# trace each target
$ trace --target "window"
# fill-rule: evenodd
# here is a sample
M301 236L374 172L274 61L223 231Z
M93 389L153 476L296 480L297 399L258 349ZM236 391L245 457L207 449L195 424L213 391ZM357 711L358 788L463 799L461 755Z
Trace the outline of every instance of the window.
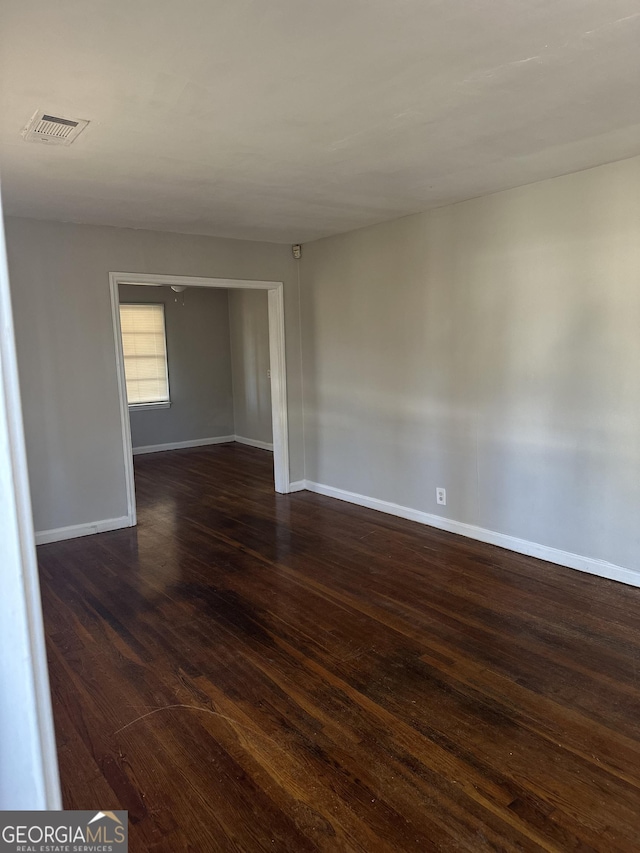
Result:
M164 308L163 304L120 304L120 316L125 370L127 398L129 406L169 406L169 393Z

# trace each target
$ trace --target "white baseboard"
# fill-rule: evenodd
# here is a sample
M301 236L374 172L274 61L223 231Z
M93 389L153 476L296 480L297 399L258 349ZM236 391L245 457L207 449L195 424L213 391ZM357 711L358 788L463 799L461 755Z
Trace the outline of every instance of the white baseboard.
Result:
M235 442L257 448L262 449L273 452L273 443L264 442L259 440L249 438L237 435L235 435L234 438Z
M289 493L297 492L305 490L307 487L306 481L302 480L298 481L290 482L289 487Z
M169 443L136 447L133 448L133 455L139 455L165 451L186 448L192 448L217 444L222 443L230 443L237 439L234 435L221 436Z
M413 521L507 549L522 554L538 558L552 563L634 586L640 587L640 572L604 561L579 555L450 519L427 513L382 500L365 496L311 481L305 480L303 487L307 490Z
M84 536L120 529L131 526L131 521L128 515L127 516L111 519L41 531L37 531L35 535L36 546Z
M139 455L178 449L190 448L225 443L237 442L246 445L273 452L273 444L241 436L233 435L222 436L184 441L136 447L133 448L133 455Z

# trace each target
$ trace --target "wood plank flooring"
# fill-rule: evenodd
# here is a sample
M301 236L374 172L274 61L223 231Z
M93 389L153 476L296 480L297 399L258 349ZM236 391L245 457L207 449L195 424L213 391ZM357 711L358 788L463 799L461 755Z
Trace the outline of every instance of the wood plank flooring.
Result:
M274 495L271 454L237 444L135 457L139 527L40 547L39 553L51 679L65 807L129 809L131 852L290 851L638 851L640 847L640 591L310 493Z

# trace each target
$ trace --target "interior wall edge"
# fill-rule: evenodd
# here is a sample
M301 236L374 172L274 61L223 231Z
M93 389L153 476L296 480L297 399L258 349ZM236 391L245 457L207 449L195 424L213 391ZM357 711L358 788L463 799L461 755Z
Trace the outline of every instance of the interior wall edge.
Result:
M151 445L138 446L132 448L133 456L138 455L175 450L179 449L194 448L224 443L232 443L235 439L235 435L225 435L221 436L212 437Z
M232 438L235 442L249 446L273 452L273 443L271 443L255 439L237 435Z
M500 547L513 552L537 558L551 563L636 587L640 587L640 571L593 558L583 556L455 520L443 516L439 516L364 495L355 493L305 479L304 484L305 490L374 510Z
M48 530L36 531L35 536L36 545L44 545L55 542L111 531L117 530L132 526L130 517L128 515L117 518L100 520L92 522L53 529Z

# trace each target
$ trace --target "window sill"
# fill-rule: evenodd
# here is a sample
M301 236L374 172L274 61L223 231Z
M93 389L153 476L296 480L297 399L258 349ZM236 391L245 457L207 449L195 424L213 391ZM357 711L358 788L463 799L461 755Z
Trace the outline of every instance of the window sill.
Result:
M165 402L150 403L134 404L130 404L128 408L130 412L139 411L144 411L160 409L167 409L171 407L171 401L167 401Z

